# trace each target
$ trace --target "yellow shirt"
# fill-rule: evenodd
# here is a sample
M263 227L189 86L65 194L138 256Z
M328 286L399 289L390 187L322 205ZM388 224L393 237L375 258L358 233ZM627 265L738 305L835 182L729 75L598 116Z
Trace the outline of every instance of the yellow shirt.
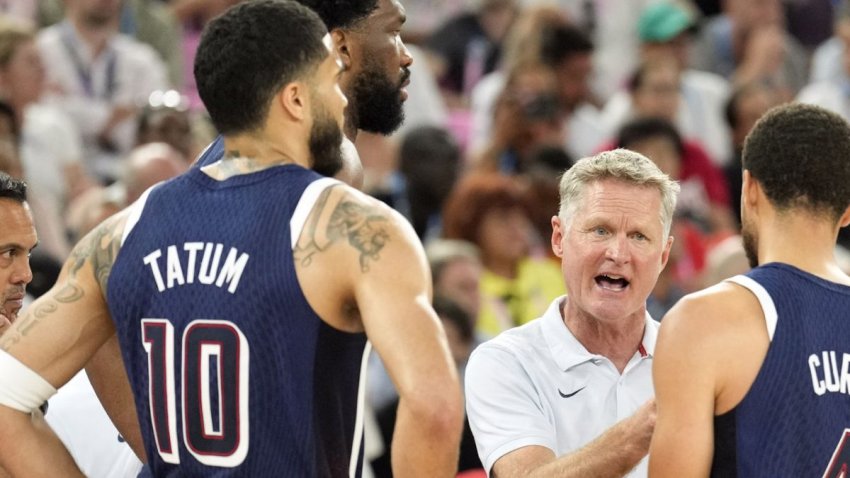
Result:
M482 303L477 322L476 329L479 333L492 337L507 329L524 324L543 315L551 301L565 293L565 287L560 268L553 260L530 258L520 261L515 279L509 279L495 274L485 269L480 280Z

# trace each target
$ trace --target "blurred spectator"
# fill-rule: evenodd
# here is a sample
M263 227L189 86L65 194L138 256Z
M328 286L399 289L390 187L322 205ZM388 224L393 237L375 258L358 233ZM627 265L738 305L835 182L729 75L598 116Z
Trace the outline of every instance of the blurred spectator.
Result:
M103 220L134 202L150 187L180 174L188 168L188 161L177 151L166 143L151 143L134 148L127 158L120 180L107 187L94 188L76 200L69 207L67 226L75 240L82 237Z
M695 223L707 234L729 234L734 228L734 222L729 206L726 183L721 171L712 165L703 154L696 154L693 145L686 145L669 119L658 117L644 117L632 121L624 125L618 133L617 147L629 149L638 152L651 159L667 175L680 182L681 190L678 197L676 213L678 218L684 217Z
M438 237L442 226L441 214L444 203L458 179L461 167L460 151L453 137L442 128L430 127L423 127L409 132L402 142L400 149L400 172L407 203L407 211L397 208L407 216L420 238Z
M528 209L518 185L510 178L496 174L481 174L469 175L459 183L447 201L443 212L444 237L451 239L461 239L476 244L479 248L484 269L481 279L482 306L477 323L477 330L486 335L493 336L506 329L523 324L539 316L553 299L564 293L559 267L547 259L534 257L529 253L534 232L531 226Z
M475 10L463 13L449 20L435 31L425 43L425 48L434 54L437 78L450 106L456 107L465 105L463 98L469 94L476 83L486 74L495 69L501 53L501 44L517 11L516 0L482 0Z
M706 265L703 276L703 284L700 288L708 287L739 274L744 274L750 270L749 263L743 245L742 237L739 235L733 235L714 245L708 252L706 260Z
M833 2L835 6L833 30L832 36L821 44L814 52L811 59L810 83L817 83L823 81L845 82L849 81L844 59L845 51L850 40L850 0L840 0Z
M151 94L147 103L141 110L137 134L137 146L149 143L161 142L169 145L179 152L186 160L193 158L199 153L197 144L194 138L190 116L188 110L188 100L175 90L156 91Z
M82 132L86 164L90 172L106 182L116 179L121 169L119 158L135 145L138 112L152 91L167 89L165 65L152 48L118 32L122 0L65 0L65 20L40 32L38 42L47 72L48 86L54 100L72 117Z
M537 63L551 69L554 73L554 89L559 115L567 125L561 143L571 157L581 157L591 154L598 145L604 140L605 136L598 110L591 103L592 98L588 81L591 73L593 45L579 29L556 20L547 15L541 18L542 30L534 33L539 39L538 50L527 53L509 71L493 73L502 79L487 81L488 91L477 98L475 107L485 111L490 110L497 114L495 105L501 91L506 88L508 80L524 69L527 65ZM484 127L476 126L475 130L481 134L497 136L496 125L492 124ZM476 120L482 117L479 113L473 113ZM494 95L488 102L485 95ZM535 42L530 42L530 46L534 46Z
M837 27L836 38L841 42L840 55L833 59L835 66L840 68L840 73L834 73L825 79L811 83L801 90L795 99L800 102L816 105L832 111L840 115L846 120L850 121L850 73L850 33L850 19L845 17Z
M473 157L473 166L476 170L486 172L499 172L503 174L512 175L524 172L529 168L531 154L545 146L556 147L563 143L565 122L557 95L556 75L550 67L542 64L520 64L512 71L494 108L493 129L492 136L481 152Z
M795 38L809 51L829 38L834 17L834 5L843 0L793 0L783 2L788 22L787 28L790 34Z
M478 249L475 245L467 241L444 239L435 239L425 243L425 249L432 275L434 294L450 299L459 305L468 314L472 328L476 329L475 322L478 318L481 306L480 281L482 266Z
M752 83L736 88L727 103L725 114L727 123L732 133L733 145L733 160L723 169L727 181L733 214L738 227L741 223L740 213L742 182L742 165L741 161L744 141L758 119L771 108L779 103L779 99L774 89L760 83Z
M36 201L34 218L41 237L40 251L61 262L70 251L70 245L65 235L62 219L67 202L92 185L91 181L83 171L79 132L69 118L60 110L40 101L45 87L45 73L39 52L35 44L35 32L29 27L11 20L0 21L0 95L14 111L15 124L20 125L19 152L25 178Z
M550 246L550 238L552 233L551 218L557 214L559 206L559 181L562 174L574 164L574 160L559 146L549 147L545 146L531 153L527 170L520 176L524 185L523 189L526 203L529 204L529 217L535 233L531 245L532 254L547 257L554 261L559 260Z
M677 4L661 3L649 7L642 12L638 22L638 31L640 38L640 56L644 65L650 62L668 62L678 68L677 103L672 119L683 136L689 139L697 139L706 150L715 164L724 165L730 160L730 137L723 118L723 109L729 94L729 84L725 79L715 74L688 68L688 53L695 24L690 12ZM635 112L631 93L622 89L606 103L603 113L604 122L611 131L615 131Z
M785 97L789 99L807 83L807 54L797 41L785 31L785 18L780 0L726 0L723 4L723 14L709 20L703 27L691 58L694 68L709 71L734 80L737 85L756 81L764 82L783 90Z
M167 1L141 0L122 0L119 29L120 32L152 47L164 61L167 67L169 82L172 86L181 85L183 80L183 57L180 46L181 36L181 29L178 21ZM64 0L34 0L39 2L39 21L42 26L48 26L60 22L64 17Z

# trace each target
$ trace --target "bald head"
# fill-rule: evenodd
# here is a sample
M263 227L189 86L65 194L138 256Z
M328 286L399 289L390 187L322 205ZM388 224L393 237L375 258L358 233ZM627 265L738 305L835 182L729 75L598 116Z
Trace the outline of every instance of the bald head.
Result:
M127 165L123 179L126 189L126 200L127 204L134 202L145 190L157 183L171 178L180 174L187 169L186 161L177 150L165 143L150 143L138 147L132 150L127 160Z

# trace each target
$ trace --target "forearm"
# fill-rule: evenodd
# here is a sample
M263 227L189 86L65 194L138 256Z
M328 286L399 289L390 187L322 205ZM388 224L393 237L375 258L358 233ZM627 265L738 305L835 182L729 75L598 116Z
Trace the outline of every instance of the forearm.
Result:
M3 444L0 448L0 461L3 467L11 476L25 476L29 478L48 477L83 477L70 454L59 439L41 418L33 418L29 415L0 405L0 421L3 425L0 429L0 440Z
M456 476L462 421L462 411L459 402L445 407L420 407L410 406L403 398L399 404L392 446L392 468L395 476L416 477L452 477Z

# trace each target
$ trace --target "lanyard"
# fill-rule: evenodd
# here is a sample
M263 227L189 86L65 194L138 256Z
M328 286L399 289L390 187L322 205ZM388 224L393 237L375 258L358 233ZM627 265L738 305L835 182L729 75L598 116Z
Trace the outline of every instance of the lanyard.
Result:
M116 87L116 56L114 51L110 46L104 54L107 56L105 90L100 94L96 94L93 83L91 67L85 64L76 47L79 43L75 36L73 28L67 21L63 28L61 38L64 45L74 66L85 93L90 98L97 98L107 100L111 100L114 94Z

